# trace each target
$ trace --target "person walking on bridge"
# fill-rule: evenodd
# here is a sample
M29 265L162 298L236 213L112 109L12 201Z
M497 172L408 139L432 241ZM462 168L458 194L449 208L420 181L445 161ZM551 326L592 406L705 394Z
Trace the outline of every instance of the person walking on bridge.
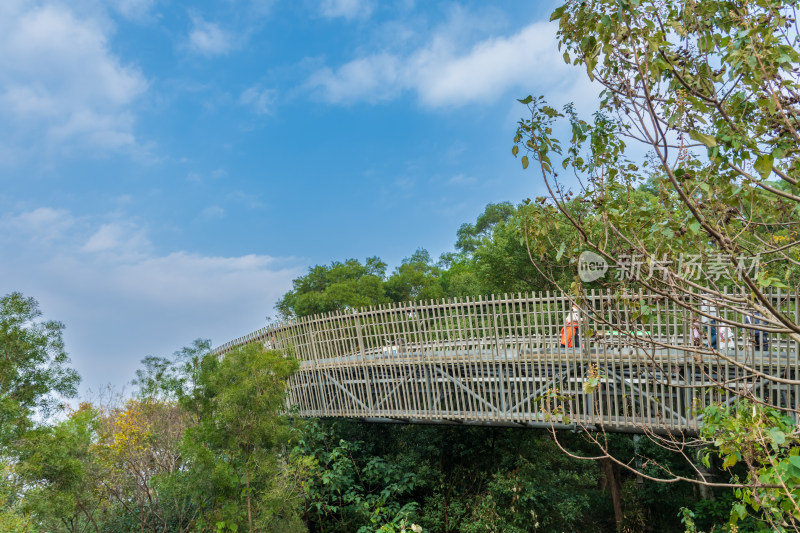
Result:
M561 339L560 343L562 347L576 348L580 346L580 326L582 321L582 317L580 309L577 305L573 304L571 310L565 314L564 322L564 326L561 331Z

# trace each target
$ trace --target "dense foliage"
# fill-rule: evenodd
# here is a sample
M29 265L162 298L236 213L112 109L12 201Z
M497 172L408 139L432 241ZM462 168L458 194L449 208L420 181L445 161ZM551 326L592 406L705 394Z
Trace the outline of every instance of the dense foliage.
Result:
M731 327L745 326L756 318L779 342L800 343L796 296L800 283L800 153L798 149L800 117L800 27L795 0L758 0L685 2L669 0L567 0L551 16L558 21L558 44L566 62L582 68L602 91L602 110L589 119L579 117L571 105L557 111L541 97L521 99L529 114L520 121L511 152L534 170L548 194L531 203L535 210L527 238L540 243L552 212L564 215L576 238L565 241L564 254L574 259L586 249L627 273L614 289L618 295L644 290L683 307L692 320L713 320ZM715 387L737 400L736 405L711 406L704 416L703 443L712 444L720 457L730 483L739 484L730 516L730 528L744 527L738 521L748 518L759 531L800 531L793 455L798 413L776 394L763 400L732 379L709 376ZM714 342L691 349L694 360L725 358ZM589 286L576 279L560 286L580 300ZM652 315L647 306L631 299L629 308L645 321ZM782 310L776 306L775 294L788 294L794 303ZM729 358L726 362L746 376L750 371L743 361ZM553 135L562 127L570 128L569 141ZM800 385L795 374L781 386ZM694 528L691 515L685 514L688 529Z

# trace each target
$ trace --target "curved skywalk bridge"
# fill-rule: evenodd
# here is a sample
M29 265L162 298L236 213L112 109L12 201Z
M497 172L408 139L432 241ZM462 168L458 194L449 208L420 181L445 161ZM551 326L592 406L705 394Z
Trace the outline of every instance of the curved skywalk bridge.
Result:
M732 340L718 350L711 349L711 327L706 323L703 346L693 345L691 312L671 300L639 294L628 297L624 306L613 294L596 292L583 301L577 347L561 347L562 330L571 313L571 301L566 295L549 293L389 305L315 316L269 326L216 348L218 355L250 342L288 351L300 360L300 369L289 381L288 402L303 417L345 417L382 421L548 427L602 427L608 431L696 432L702 423L701 409L711 401L734 402L738 396L733 391L749 393L774 405L796 408L800 395L797 342L783 335L762 333L769 339L769 348L756 343L755 330L744 327L745 317L730 312L718 318L741 326L731 326ZM773 305L800 319L797 295L774 294ZM649 320L641 320L631 309L648 309Z

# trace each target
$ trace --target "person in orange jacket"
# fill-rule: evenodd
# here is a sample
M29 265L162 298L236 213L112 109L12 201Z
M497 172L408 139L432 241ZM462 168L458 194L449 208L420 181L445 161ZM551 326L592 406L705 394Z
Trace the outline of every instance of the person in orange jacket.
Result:
M582 320L582 317L578 306L573 304L570 312L565 315L564 322L564 326L561 331L561 339L560 343L562 347L580 347L580 341L579 331Z

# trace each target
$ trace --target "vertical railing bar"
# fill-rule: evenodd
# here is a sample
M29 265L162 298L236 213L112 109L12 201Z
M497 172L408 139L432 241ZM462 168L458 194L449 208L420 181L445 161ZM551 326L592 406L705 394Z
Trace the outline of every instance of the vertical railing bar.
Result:
M480 372L477 377L483 389L483 393L481 396L489 405L493 405L490 375L490 371L489 367L490 363L489 358L484 356L484 345L486 337L486 323L488 306L483 296L479 296L477 302L477 308L480 312L478 316L480 321L478 325L479 329L479 344L477 361ZM481 411L481 419L487 420L491 414L486 411L487 407L486 404L482 404L478 407Z
M781 346L780 338L774 343L776 347L775 354L773 357L773 347L771 342L768 353L768 365L769 370L765 373L771 376L774 371L777 376L782 376L780 367L781 357L780 345ZM765 386L761 387L760 394L761 401L767 401L768 395L779 402L780 400L780 385L775 386L776 382L772 381L769 383L765 383ZM776 308L783 311L780 298L781 290L777 288L777 295ZM764 358L762 349L760 360L760 366L755 367L764 372ZM771 293L767 296L772 300L773 293L767 289ZM787 365L788 363L788 342L787 344ZM773 388L778 390L773 392Z
M463 356L461 371L458 377L464 386L469 388L475 392L474 381L472 378L472 365L474 358L471 352L474 345L474 335L472 326L474 318L473 306L470 302L470 297L461 298L461 307L464 319L462 333L463 331L464 358ZM464 415L465 419L474 419L476 409L474 403L474 398L459 387L459 391L462 397L463 405L465 411Z
M545 355L546 346L544 325L540 326L540 314L542 307L542 295L540 290L537 298L535 293L533 293L533 328L531 336L532 341L531 348L531 375L533 391L539 386L536 377L541 374L542 365ZM529 421L535 421L539 419L541 415L541 402L537 407L536 398L534 398L531 407ZM534 357L534 352L533 340L535 339L537 345L535 348L536 354Z
M386 330L387 324L385 312L383 306L378 304L373 304L368 307L370 320L368 332L364 337L366 350L371 354L365 369L372 384L368 391L370 403L371 416L377 417L377 404L380 398L387 394L390 389L390 383L387 383L384 373L386 360L382 351L387 342L387 335ZM393 344L389 344L390 351Z
M349 329L348 324L350 317L340 311L336 311L327 314L326 332L329 340L329 347L332 353L328 356L333 360L336 352L340 350L335 347L338 345L346 348L339 353L349 353L350 357L353 362L357 361L357 353L358 345L354 346L351 339L349 343L344 337L345 328ZM339 384L350 392L357 399L359 395L352 390L353 372L353 364L343 363L336 365ZM353 397L334 387L335 394L343 395L343 399L347 401L350 406L348 410L349 416L357 416L359 409Z
M307 402L307 410L318 413L322 410L322 399L318 384L321 381L318 376L319 370L317 360L316 348L313 342L313 339L307 331L305 324L302 327L298 324L295 326L299 336L302 335L306 338L304 342L307 350L306 361L311 364L311 368L306 373L306 378L308 381ZM277 340L277 333L272 334Z
M435 371L434 366L436 359L435 331L432 331L433 324L435 324L436 305L429 299L425 309L426 313L425 328L425 335L427 348L425 351L426 387L426 397L427 408L423 412L433 419L438 413L438 406L434 410L434 393L433 388Z
M530 362L526 352L531 343L531 326L530 301L526 293L519 292L518 295L520 315L519 318L519 327L520 335L517 344L518 379L517 383L518 391L518 395L513 405L518 407L516 410L516 415L512 414L515 421L520 422L525 421L523 399L527 398L533 389L530 386Z
M414 370L412 366L414 363L414 358L412 350L416 349L416 340L410 327L409 326L413 311L408 311L412 304L406 302L398 305L401 312L401 320L398 325L404 337L408 337L405 346L402 364L403 373L406 380L403 390L404 406L403 410L407 413L411 411L414 405L414 393L413 389L417 386L413 383Z
M454 297L454 302L455 322L456 340L454 344L454 364L451 370L451 375L457 379L461 379L462 371L469 356L469 350L466 336L463 300L461 297ZM466 414L470 409L468 406L463 389L454 385L453 386L455 396L454 398L457 408L455 412L462 419L466 419Z
M369 409L369 413L365 416L371 416L373 409L372 395L369 389L368 378L367 356L365 342L362 328L360 311L353 311L352 316L356 330L360 355L360 363L356 364L356 369L360 369L360 377L357 371L356 387L362 390L361 398L367 400L366 403ZM364 382L359 386L362 378Z
M423 315L423 307L421 302L414 302L414 321L415 335L417 350L413 368L413 375L415 379L413 390L414 394L414 408L413 412L417 414L422 411L422 407L424 403L424 398L420 390L421 382L424 386L424 366L425 358L424 337L421 328L421 318Z
M386 358L383 375L388 377L392 386L391 388L387 386L385 394L390 394L392 397L385 396L385 406L383 409L389 417L393 413L398 413L401 411L397 407L397 398L402 396L395 391L393 394L390 389L393 391L395 387L404 387L401 380L398 375L398 362L400 358L405 357L405 341L401 342L401 337L397 334L396 321L398 314L398 304L388 307L387 314L387 331L391 336L391 344ZM391 345L397 346L397 354L391 353ZM381 304L378 308L385 308Z
M325 367L321 368L321 374L336 374L335 364L327 357L326 348L328 333L324 322L317 321L310 324L316 329L315 337L317 349L319 350L319 356L321 361L327 361ZM338 396L334 390L330 389L331 385L327 380L324 380L325 411L332 411L335 407L341 414L338 416L346 416L347 410L344 400L338 401Z
M430 376L429 380L432 388L432 407L435 405L438 418L442 418L442 402L440 398L444 396L444 387L440 392L439 381L436 368L445 367L446 359L446 346L442 341L442 335L443 331L440 320L444 304L439 300L433 300L431 323L433 329L431 333L433 337L431 341L432 364L430 366ZM437 399L438 392L441 396Z
M446 355L443 365L451 376L454 375L455 366L457 358L457 318L454 320L453 314L457 314L454 299L448 298L442 300L444 305L441 321L444 320L444 329L446 332L446 347L444 351ZM458 402L455 384L447 380L442 377L440 385L445 401L445 406L449 417L452 418L456 416Z
M503 366L505 362L501 353L501 329L499 323L502 319L502 308L501 306L498 314L498 303L495 295L492 300L491 309L494 334L493 352L494 364L494 370L496 385L495 389L498 402L494 404L498 409L499 418L503 418L506 411L506 389L507 383L504 383L506 379L506 373Z

